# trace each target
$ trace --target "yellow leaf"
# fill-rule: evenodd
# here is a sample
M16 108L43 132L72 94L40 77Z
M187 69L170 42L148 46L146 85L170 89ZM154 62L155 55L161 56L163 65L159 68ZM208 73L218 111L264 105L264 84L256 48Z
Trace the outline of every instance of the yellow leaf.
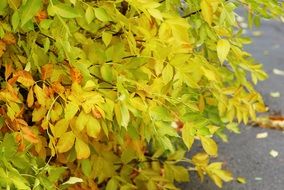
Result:
M211 81L216 81L216 77L214 72L211 70L207 69L203 67L201 67L206 78Z
M237 177L237 182L243 184L247 183L246 182L246 179L242 177Z
M208 154L207 154L204 152L200 153L198 153L192 157L192 161L194 165L199 166L207 166L209 162L209 158Z
M163 20L163 16L161 12L157 9L155 9L151 8L153 9L148 9L149 14L155 18L159 20Z
M53 135L53 136L57 138L62 136L67 130L69 126L69 121L65 119L62 119L60 120L56 123L54 127L51 128Z
M194 142L194 134L192 134L192 130L193 130L191 126L187 124L186 123L182 129L182 137L183 141L187 147L188 149L189 150L190 150L192 145Z
M215 170L214 169L214 173L223 180L223 181L228 182L233 180L232 174L228 171L219 169Z
M50 118L52 122L58 121L61 117L62 119L62 114L63 110L62 106L58 103L56 102L50 112Z
M32 117L32 121L35 122L39 121L45 117L47 110L45 107L39 107L41 108L37 108L33 110Z
M222 64L225 61L230 50L231 45L230 44L228 40L224 39L220 39L217 43L217 54L220 61Z
M218 150L217 144L216 143L213 139L206 137L200 136L200 138L202 146L206 153L208 153L208 154L213 156L217 156Z
M38 103L43 106L46 104L46 96L42 88L41 88L37 85L35 85L34 88L34 90Z
M106 47L107 46L110 44L110 43L112 39L112 34L108 32L103 32L102 35L102 39Z
M30 73L26 71L22 70L24 71L20 71L15 74L19 76L17 80L20 83L26 87L28 87L32 86L35 82L32 77Z
M78 105L74 104L76 103L71 102L67 104L64 111L65 111L65 118L66 120L70 120L75 116L79 109Z
M62 135L59 140L57 144L57 150L59 153L63 153L68 151L73 147L75 139L75 135L70 131L71 132L67 132L63 134Z
M221 179L221 178L216 175L212 174L214 175L209 175L210 177L219 188L222 188L223 184L222 180Z
M77 156L77 159L85 159L89 157L90 155L90 150L88 144L87 144L82 140L78 138L76 138L75 148Z
M200 6L201 8L201 13L205 21L210 25L212 24L213 18L213 10L209 2L207 1L209 0L201 0Z
M93 117L90 117L86 126L86 128L88 136L95 138L97 138L101 130L101 127L99 121Z
M83 111L82 110L76 120L75 124L77 129L80 131L82 131L84 129L88 122L91 116L88 114L87 114Z
M30 88L27 98L27 105L29 108L33 106L34 101L34 97L33 90L34 89Z
M129 111L125 103L120 103L120 102L116 104L115 105L114 110L115 108L115 113L116 119L119 125L125 127L127 127L130 120L130 116Z

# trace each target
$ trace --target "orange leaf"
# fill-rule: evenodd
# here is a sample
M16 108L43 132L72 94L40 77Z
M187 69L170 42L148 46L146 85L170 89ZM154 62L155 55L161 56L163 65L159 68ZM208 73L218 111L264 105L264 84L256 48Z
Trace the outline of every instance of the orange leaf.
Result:
M12 73L14 69L13 70L12 64L7 63L5 66L5 80L9 79L8 78Z
M34 103L34 97L33 88L30 88L27 98L27 105L28 107L32 107Z
M95 118L98 119L102 118L102 115L98 109L96 109L92 108L92 113Z
M81 82L83 78L79 70L75 68L70 68L70 72L72 81L75 82L80 83Z
M40 22L48 18L48 15L46 11L44 10L39 11L36 15L36 18L37 22Z
M38 143L39 141L37 137L32 131L29 127L21 127L22 132L24 133L23 135L24 139L25 139L30 142L33 143Z
M46 80L46 79L50 78L53 70L53 65L51 64L48 64L44 65L41 69L41 76L42 80Z

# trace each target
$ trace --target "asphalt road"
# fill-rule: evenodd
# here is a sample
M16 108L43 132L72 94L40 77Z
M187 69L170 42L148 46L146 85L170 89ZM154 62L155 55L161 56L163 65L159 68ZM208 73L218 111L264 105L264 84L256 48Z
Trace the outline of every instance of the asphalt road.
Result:
M240 184L235 181L231 183L225 183L223 189L226 190L284 190L284 133L280 131L247 126L242 126L241 129L242 135L230 134L229 143L221 143L219 147L219 155L218 160L225 161L227 167L231 170L235 177L241 176L246 178L247 182L246 184ZM247 31L247 35L251 36L254 42L245 48L260 62L264 64L264 70L270 75L269 79L258 84L256 88L261 92L264 97L265 102L270 108L272 112L276 112L284 114L284 76L277 75L272 71L275 69L284 70L284 23L276 21L268 21L264 20L261 27L253 30L258 32ZM191 182L180 186L184 190L215 190L219 189L207 178L204 183L200 183L198 178L194 173L191 177ZM256 135L263 132L268 132L268 137L263 139L257 139ZM279 155L275 158L270 155L271 150L279 151ZM270 95L271 92L279 92L281 96L275 98ZM195 145L195 149L200 149L199 145Z

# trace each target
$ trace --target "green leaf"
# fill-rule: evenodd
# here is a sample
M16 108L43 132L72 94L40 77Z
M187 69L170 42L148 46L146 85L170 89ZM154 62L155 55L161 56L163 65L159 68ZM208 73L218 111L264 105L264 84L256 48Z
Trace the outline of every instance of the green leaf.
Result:
M54 183L58 181L62 176L63 174L66 170L64 167L60 167L50 166L48 168L48 174L49 174L48 178L50 181L50 182Z
M83 172L85 176L90 176L92 171L92 167L91 162L89 159L85 159L81 161L81 167Z
M217 156L218 150L217 144L216 143L213 139L206 137L200 136L200 138L202 146L206 153L208 153L208 154L213 156Z
M132 149L129 148L129 149L124 150L121 155L121 161L125 164L129 163L131 161L137 157L136 154L136 152Z
M96 18L103 22L107 22L110 21L110 17L109 17L104 8L100 7L99 8L95 8L95 14Z
M20 16L18 11L15 11L12 16L11 21L14 32L16 30L20 22Z
M105 65L102 65L100 71L101 69L101 74L103 79L108 82L112 82L113 80L113 71L111 65L107 64L103 64Z
M88 6L85 13L85 17L88 24L90 24L93 20L95 17L95 13L93 8L94 7Z
M12 134L10 134L6 133L2 142L2 144L0 144L0 148L1 148L3 152L3 155L6 159L10 160L9 159L16 154L17 150L17 144L15 140L15 139Z
M0 12L4 10L5 10L5 9L7 6L8 5L7 0L1 0L0 3Z
M60 3L58 4L57 4L52 7L53 11L55 11L55 13L64 18L70 18L68 19L74 18L81 17L81 16L77 10L77 9L71 7L66 4Z
M130 116L129 111L125 103L122 103L120 108L121 110L122 121L121 122L121 126L126 127L127 127L130 120Z
M102 39L105 45L108 46L110 43L112 39L112 34L108 32L103 32L102 35Z
M37 12L41 9L42 5L42 0L28 0L20 10L21 14L21 26L23 26L36 15Z
M0 39L2 39L4 37L5 33L5 32L2 26L0 26Z
M166 162L165 165L165 177L170 180L172 181L175 180L178 182L185 182L189 181L189 174L187 169L182 166L177 166L172 163Z
M17 10L21 4L22 2L22 0L8 0L9 7L13 9L13 10Z
M108 182L106 188L106 190L117 190L119 186L118 182L115 178L111 178Z
M170 115L170 114L167 109L161 106L155 106L151 108L150 109L150 115L152 119L152 120L161 121L172 121L172 119Z
M220 39L217 43L217 54L220 61L222 64L225 61L230 50L230 48L231 46L229 41L225 39Z

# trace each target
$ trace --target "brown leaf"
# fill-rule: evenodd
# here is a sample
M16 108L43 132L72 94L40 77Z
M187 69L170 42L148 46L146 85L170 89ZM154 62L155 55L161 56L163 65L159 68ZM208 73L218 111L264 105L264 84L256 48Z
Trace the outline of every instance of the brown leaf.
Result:
M0 56L1 58L4 53L6 49L6 45L1 39L0 42Z
M2 40L8 45L16 44L16 40L15 36L11 33L5 33L5 34Z
M46 79L50 78L53 71L53 65L51 64L48 64L44 65L41 69L41 76L42 80L46 80Z

